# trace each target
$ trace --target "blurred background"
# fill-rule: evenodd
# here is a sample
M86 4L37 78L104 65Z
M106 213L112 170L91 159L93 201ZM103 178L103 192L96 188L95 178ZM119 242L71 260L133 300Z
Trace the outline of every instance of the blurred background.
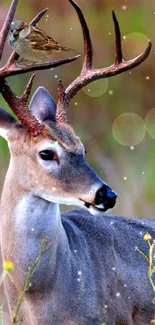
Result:
M114 62L114 33L111 12L114 8L121 27L124 57L126 60L131 59L143 52L148 43L148 39L151 39L153 46L151 54L147 60L135 69L112 78L97 81L84 88L72 101L68 111L69 121L85 145L87 153L86 159L101 177L105 181L118 193L117 206L112 210L113 214L144 218L154 218L155 204L155 93L154 89L155 79L155 0L76 0L82 9L90 29L94 51L94 64L96 68L108 66ZM83 56L83 44L81 28L75 11L68 0L30 0L24 1L20 0L14 19L24 20L27 22L31 21L35 15L45 7L49 7L47 14L43 17L38 26L43 29L52 37L63 45L74 49L81 54L81 58L71 64L47 71L36 72L33 91L40 85L47 87L53 97L57 100L57 83L59 78L63 80L66 87L80 72ZM1 192L9 160L9 154L6 142L0 138L0 192ZM31 74L26 74L9 78L9 82L16 93L20 96ZM0 7L0 27L2 25L11 1L1 0ZM6 44L2 64L4 64L11 53L11 48ZM51 59L60 59L68 55L58 53L52 55ZM2 98L0 98L0 105L8 109Z

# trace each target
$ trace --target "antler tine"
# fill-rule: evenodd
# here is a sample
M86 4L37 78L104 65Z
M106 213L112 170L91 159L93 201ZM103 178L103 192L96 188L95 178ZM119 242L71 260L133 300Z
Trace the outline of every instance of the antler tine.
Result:
M123 60L121 41L121 35L118 21L117 20L114 11L112 11L113 21L114 21L115 37L116 50L115 51L115 63L109 67L98 69L93 69L92 58L92 46L89 31L84 17L81 10L77 4L73 0L69 0L75 9L77 13L82 27L84 40L84 61L82 70L80 75L69 85L65 91L64 101L60 100L58 101L57 110L60 114L61 109L66 109L71 100L77 93L81 89L85 86L93 81L98 79L110 77L116 75L133 68L137 66L147 59L151 50L152 45L150 41L149 41L147 46L144 52L137 57L131 60L127 61ZM60 116L57 116L58 121Z
M84 60L82 70L83 73L85 70L89 70L92 69L93 51L92 42L91 43L90 33L86 22L83 14L80 8L73 0L69 0L69 1L75 9L77 13L82 29L84 42Z
M79 55L73 57L59 60L47 62L39 64L35 64L32 66L23 66L22 68L13 63L10 65L8 67L7 63L6 66L1 69L0 70L0 78L2 77L4 78L21 74L28 72L32 72L34 71L51 69L57 67L74 61L81 56Z
M38 13L30 23L30 25L35 26L46 13L48 11L48 7L44 9L39 13Z
M115 65L117 65L121 63L123 58L122 51L121 39L121 35L118 21L117 20L114 10L112 10L112 15L114 24L115 34L115 45L116 49L115 60Z
M89 29L86 22L86 21L82 12L80 8L75 1L71 0L68 1L72 4L72 5L76 11L80 22L83 34L84 48L84 59L80 76L83 75L89 71L95 70L93 68L93 50ZM66 115L65 110L71 99L80 89L80 86L79 81L80 77L78 77L63 93L60 91L60 84L59 82L58 89L58 93L59 91L57 105L56 119L58 122L62 122L62 116ZM67 95L67 90L71 88L73 91L71 97ZM65 117L63 122L65 123L66 117ZM63 88L62 82L61 80L61 84ZM61 111L63 111L63 115L62 113ZM60 96L62 95L63 97Z
M7 15L4 23L0 33L0 61L3 53L3 51L4 47L9 30L10 26L10 25L13 19L16 9L17 5L19 0L13 0L8 13Z
M27 101L31 91L33 83L34 75L32 75L28 83L22 96L21 97L17 97L13 92L9 86L6 80L3 79L3 81L0 85L0 91L4 98L7 103L17 117L25 127L29 129L29 130L33 136L36 136L42 133L42 132L45 127L44 125L39 123L37 119L32 115L26 104Z
M67 116L66 111L67 110L63 109L63 105L65 98L65 94L64 87L61 79L60 81L59 79L58 84L58 101L60 104L61 105L57 106L56 117L56 121L60 123L67 123ZM59 110L60 108L60 112Z
M25 101L26 105L29 98L33 84L34 79L35 75L34 73L30 78L26 86L22 96L21 95L21 99L23 100L24 103Z

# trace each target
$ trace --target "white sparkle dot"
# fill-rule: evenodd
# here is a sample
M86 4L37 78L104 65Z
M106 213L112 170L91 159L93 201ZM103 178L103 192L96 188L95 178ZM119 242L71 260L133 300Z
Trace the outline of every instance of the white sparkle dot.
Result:
M107 33L110 35L111 35L111 32Z
M127 286L125 283L124 285L125 289Z
M141 173L144 175L144 172Z
M144 224L143 220L141 224L144 225Z
M116 269L116 267L113 267L112 270L115 271Z
M146 76L146 80L150 80L150 76Z
M129 75L130 74L133 72L129 71Z
M90 92L90 89L88 89L88 92Z
M53 69L54 68L51 68L51 72Z
M120 292L117 292L116 295L116 297L120 297Z
M79 105L77 104L79 103L75 102L75 106Z
M124 34L123 39L126 39L126 36Z
M133 150L134 150L134 146L131 146L130 149Z
M74 30L72 29L74 28L70 28L70 31Z
M82 272L80 271L78 271L78 275L82 275Z
M143 233L141 230L139 233L142 237Z
M80 278L77 278L77 281L80 282Z
M56 189L54 186L52 189L53 193Z
M125 6L124 4L121 8L123 9L121 10L126 10L127 8L126 4Z
M138 249L137 245L135 248L136 252Z
M106 305L104 305L104 308L107 309L109 307Z
M74 250L74 253L77 253L77 250Z
M128 298L129 299L131 299L130 295Z
M34 231L34 228L30 229L33 231Z
M45 19L45 22L49 21L48 20L48 19L49 18Z
M109 95L113 95L113 90L110 90L108 91Z
M124 180L127 180L127 177L125 175Z
M58 75L53 76L56 78L58 78Z
M49 18L49 15L47 13L46 17Z

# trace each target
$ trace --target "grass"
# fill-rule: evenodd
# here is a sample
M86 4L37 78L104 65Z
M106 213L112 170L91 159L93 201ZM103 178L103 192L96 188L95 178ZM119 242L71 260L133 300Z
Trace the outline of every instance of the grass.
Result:
M43 255L48 249L50 245L50 241L49 243L48 239L43 239L41 242L41 248L39 253L33 264L28 268L27 274L23 290L22 291L19 296L15 309L14 314L12 320L12 324L17 324L19 321L19 312L22 304L24 300L24 296L31 286L31 282L32 278L38 267L41 261L41 259ZM0 284L1 286L4 282L9 273L12 273L14 270L14 264L10 261L5 261L3 264L3 271L0 277ZM5 290L4 292L1 305L0 306L0 325L4 325L4 306L6 298Z

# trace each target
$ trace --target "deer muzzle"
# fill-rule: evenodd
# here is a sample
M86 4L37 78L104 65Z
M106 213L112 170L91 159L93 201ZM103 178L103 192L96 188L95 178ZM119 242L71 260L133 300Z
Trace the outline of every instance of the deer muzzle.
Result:
M104 211L108 211L106 210L113 208L115 206L116 202L117 195L116 192L106 185L104 185L97 191L95 199L95 206L97 206L99 208L104 209Z
M83 201L86 208L93 214L105 212L110 209L111 209L115 206L117 197L117 193L113 190L106 184L103 184L97 191L95 195L95 198L93 203L87 202L88 201Z

